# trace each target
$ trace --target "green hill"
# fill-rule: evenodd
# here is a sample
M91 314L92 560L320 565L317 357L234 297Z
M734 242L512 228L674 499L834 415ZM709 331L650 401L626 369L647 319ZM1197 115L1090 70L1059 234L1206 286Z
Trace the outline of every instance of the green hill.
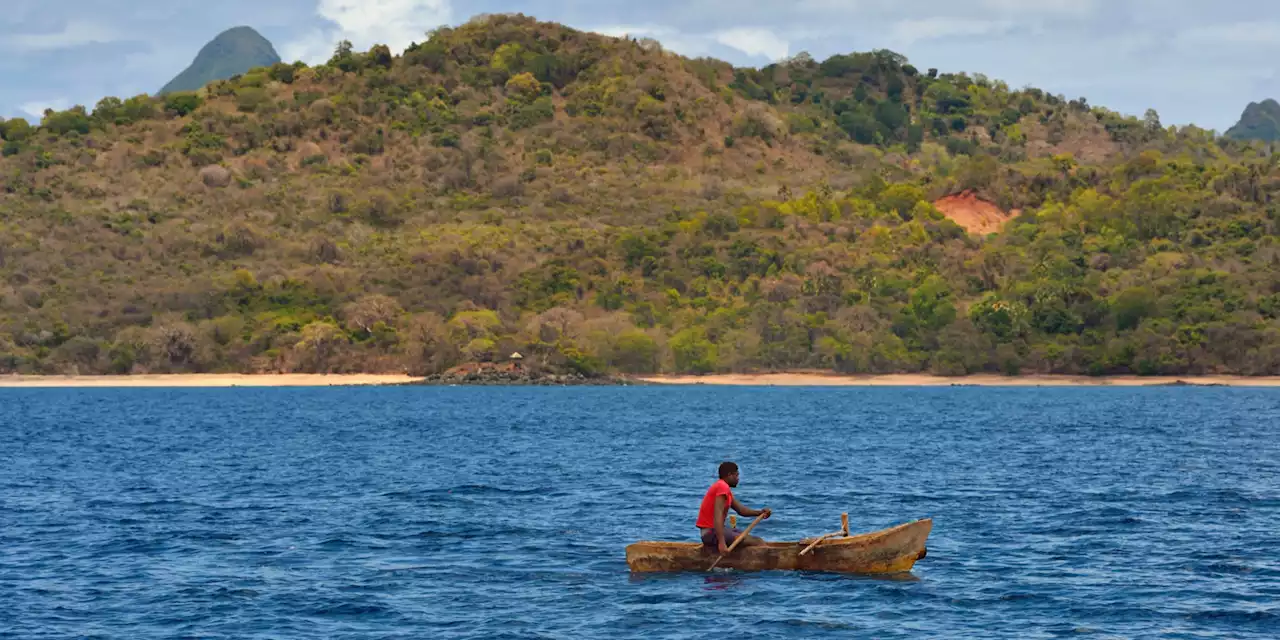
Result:
M756 70L672 55L653 42L603 37L520 16L495 16L439 31L396 58L382 45L361 54L344 45L322 66L275 64L191 93L114 99L50 115L35 129L20 121L0 124L0 372L293 371L427 372L520 351L528 365L583 371L689 372L824 368L847 372L1280 373L1280 291L1275 284L1280 183L1275 155L1194 127L1162 127L1154 112L1140 120L1032 88L1018 90L983 76L919 69L889 50L793 60Z
M162 88L158 94L162 95L175 92L199 90L212 81L228 79L257 67L271 66L281 61L271 43L250 27L242 26L224 31L203 47L198 53L192 64Z
M1256 140L1268 142L1274 142L1280 139L1280 104L1271 98L1259 103L1250 103L1243 113L1239 122L1225 133L1226 137L1239 140Z

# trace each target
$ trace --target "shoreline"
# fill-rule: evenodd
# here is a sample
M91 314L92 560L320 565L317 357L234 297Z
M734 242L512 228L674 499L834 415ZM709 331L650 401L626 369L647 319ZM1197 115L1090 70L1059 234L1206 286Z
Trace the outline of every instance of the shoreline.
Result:
M1280 376L1255 377L1218 375L1198 376L1138 376L1132 375L1110 376L1032 375L1008 376L993 374L979 374L952 377L916 374L850 375L821 372L780 372L774 373L648 376L638 377L639 381L659 385L762 386L883 387L948 387L965 386L988 387L1107 387L1184 386L1264 387L1280 387Z
M75 375L71 376L9 375L0 375L0 388L153 388L293 387L367 386L396 385L417 382L422 378L407 375L395 374L141 374L137 375Z
M918 374L849 375L825 372L777 372L742 374L618 376L606 379L524 381L520 380L457 379L438 379L400 374L149 374L127 375L0 375L0 388L183 388L385 386L541 386L664 386L867 387L1136 387L1163 386L1248 387L1280 388L1280 376L1112 376L1027 375L1015 376L984 374L951 377Z

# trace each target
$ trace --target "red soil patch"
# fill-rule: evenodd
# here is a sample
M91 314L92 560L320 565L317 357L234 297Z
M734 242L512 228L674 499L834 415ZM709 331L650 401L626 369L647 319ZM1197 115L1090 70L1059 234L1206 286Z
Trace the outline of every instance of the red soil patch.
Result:
M946 216L971 233L983 235L999 231L1005 222L1018 215L1020 211L1005 212L994 204L978 197L971 191L965 191L961 193L944 197L934 202L934 206Z

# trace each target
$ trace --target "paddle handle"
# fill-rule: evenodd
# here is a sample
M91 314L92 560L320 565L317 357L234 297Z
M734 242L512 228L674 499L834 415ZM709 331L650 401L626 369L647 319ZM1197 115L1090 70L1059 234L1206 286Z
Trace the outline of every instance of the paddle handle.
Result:
M841 531L825 534L819 537L801 551L799 555L804 555L810 551L821 542L829 538L840 536L849 537L848 512L841 514L841 523L842 527Z
M712 565L707 569L709 571L714 568L723 557L734 550L738 544L742 542L756 525L764 519L765 515L762 511L742 534L736 537L734 541L729 547L725 554L720 555Z
M821 536L815 539L805 548L798 555L804 555L814 548L821 542L825 540L842 534L844 532L835 532L821 535Z

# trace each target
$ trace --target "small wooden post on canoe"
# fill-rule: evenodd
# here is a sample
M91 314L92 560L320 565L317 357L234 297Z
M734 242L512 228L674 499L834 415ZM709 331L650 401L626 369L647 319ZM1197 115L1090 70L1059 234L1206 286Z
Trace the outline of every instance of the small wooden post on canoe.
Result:
M750 531L764 519L765 515L762 511L741 535L737 536L732 544L728 548L726 553L717 557L717 558L707 570L710 571L715 568L715 567L724 556L732 552L741 541L746 538Z
M804 555L810 551L823 541L833 537L840 536L849 537L848 518L847 512L841 515L842 531L825 534L819 537L809 544L806 548L801 551L799 555Z

